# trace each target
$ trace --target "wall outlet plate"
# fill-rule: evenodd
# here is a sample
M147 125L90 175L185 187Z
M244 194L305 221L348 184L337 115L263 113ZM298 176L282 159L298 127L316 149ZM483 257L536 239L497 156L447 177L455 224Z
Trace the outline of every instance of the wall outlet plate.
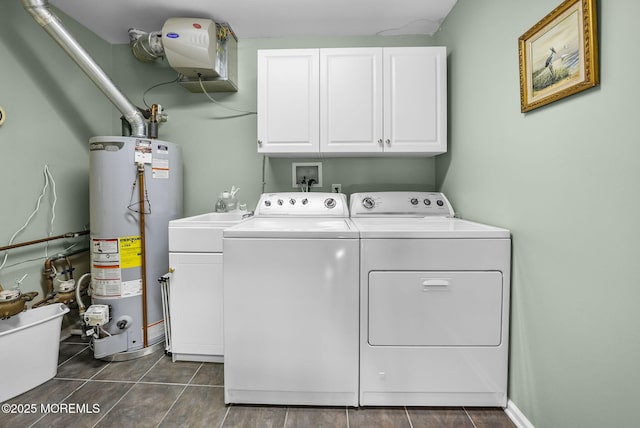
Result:
M331 187L331 192L334 193L342 193L342 185L340 184L332 184Z

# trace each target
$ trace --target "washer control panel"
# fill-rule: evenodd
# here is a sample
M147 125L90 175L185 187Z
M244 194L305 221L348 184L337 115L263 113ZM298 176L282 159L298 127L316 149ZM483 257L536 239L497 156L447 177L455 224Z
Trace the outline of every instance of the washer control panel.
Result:
M412 192L399 191L395 192L382 192L356 193L351 195L350 206L351 217L379 216L414 217L436 216L453 217L454 215L453 208L443 193L437 192Z
M349 217L348 205L346 195L339 193L309 192L286 192L282 193L269 193L262 194L255 211L255 216L270 217L285 217L289 216L298 217Z

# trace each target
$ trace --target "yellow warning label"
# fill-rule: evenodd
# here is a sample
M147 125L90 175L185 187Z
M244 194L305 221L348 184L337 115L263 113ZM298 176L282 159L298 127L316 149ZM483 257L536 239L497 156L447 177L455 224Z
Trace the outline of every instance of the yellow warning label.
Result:
M142 263L142 253L141 236L130 236L128 237L120 237L119 240L120 262L120 266L122 269L140 267Z

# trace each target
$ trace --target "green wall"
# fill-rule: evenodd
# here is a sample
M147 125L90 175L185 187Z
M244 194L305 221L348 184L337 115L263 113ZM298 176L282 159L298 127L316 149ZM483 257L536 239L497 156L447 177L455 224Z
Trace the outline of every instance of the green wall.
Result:
M537 428L578 427L638 427L636 411L640 379L640 274L640 224L637 220L640 209L640 143L637 136L638 107L637 100L638 33L634 31L640 12L640 3L634 0L598 1L601 86L524 114L520 113L518 51L517 38L562 2L558 0L525 1L501 0L459 0L435 39L449 48L449 153L436 159L438 185L464 217L509 228L513 236L512 315L509 397Z
M18 243L47 237L50 233L49 224L55 213L53 235L84 230L89 227L88 192L88 137L110 131L115 117L114 110L100 92L24 9L20 1L3 1L0 7L0 104L6 111L6 121L0 128L0 197L1 201L0 246L7 245L12 235L23 226L34 209L45 183L43 170L46 164L55 179L57 199L53 212L53 182L49 186L38 211L29 225L14 241ZM5 266L0 272L0 283L6 288L12 288L17 280L28 274L21 287L22 291L38 291L37 301L44 296L42 274L43 258L54 255L76 242L81 242L86 248L86 240L72 240L51 241L48 248L43 244L11 250ZM83 45L107 71L111 66L111 46L70 19L66 19L69 30L81 38ZM76 278L88 270L82 255L71 259L77 265ZM0 254L0 265L5 255Z

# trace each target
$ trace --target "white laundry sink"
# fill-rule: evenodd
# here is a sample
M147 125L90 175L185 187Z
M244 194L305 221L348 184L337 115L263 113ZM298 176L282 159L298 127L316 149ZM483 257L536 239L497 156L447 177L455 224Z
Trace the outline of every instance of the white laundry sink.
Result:
M222 252L222 246L223 230L228 227L237 224L250 215L250 212L242 210L235 210L235 211L219 213L217 212L206 213L190 217L183 218L170 221L168 228L168 243L170 252Z

